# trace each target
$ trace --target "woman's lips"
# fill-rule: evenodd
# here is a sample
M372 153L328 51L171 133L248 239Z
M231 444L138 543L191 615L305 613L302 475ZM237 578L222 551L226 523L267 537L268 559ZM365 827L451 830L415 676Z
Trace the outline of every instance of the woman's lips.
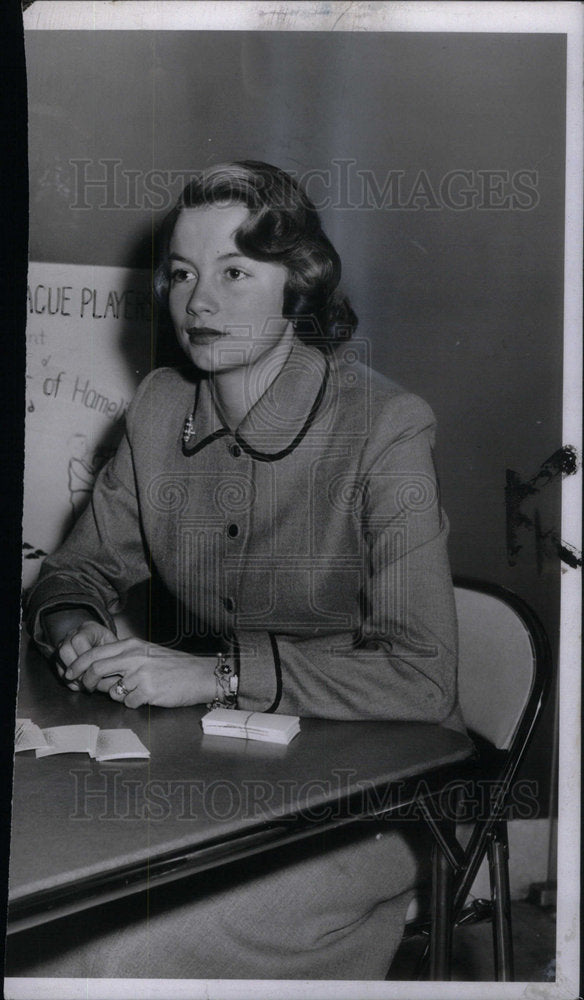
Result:
M226 335L225 334L213 328L191 328L186 331L189 341L193 345L200 345L210 343Z

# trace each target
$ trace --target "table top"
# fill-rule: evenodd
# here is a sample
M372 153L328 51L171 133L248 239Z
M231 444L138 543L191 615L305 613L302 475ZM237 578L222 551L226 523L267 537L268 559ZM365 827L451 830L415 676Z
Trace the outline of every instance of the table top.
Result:
M442 780L447 769L472 755L472 745L465 735L436 725L420 723L353 722L301 719L301 733L287 746L203 734L200 723L204 708L163 709L147 706L132 711L102 695L71 692L57 681L48 663L31 648L22 656L17 716L30 718L41 727L89 723L108 729L131 728L151 751L151 759L98 762L81 753L36 758L33 752L18 753L15 760L9 894L9 930L15 930L152 885L155 880L167 881L358 818L391 810L413 799L416 779L423 775Z

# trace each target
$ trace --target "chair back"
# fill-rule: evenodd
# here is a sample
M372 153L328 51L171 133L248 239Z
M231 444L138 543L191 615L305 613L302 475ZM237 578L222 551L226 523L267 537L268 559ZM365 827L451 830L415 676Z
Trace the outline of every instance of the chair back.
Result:
M499 749L508 750L525 716L538 712L546 680L542 670L549 674L548 656L548 648L539 623L528 607L513 594L503 588L471 581L455 580L455 596L459 633L459 697L464 720L468 728L487 740Z

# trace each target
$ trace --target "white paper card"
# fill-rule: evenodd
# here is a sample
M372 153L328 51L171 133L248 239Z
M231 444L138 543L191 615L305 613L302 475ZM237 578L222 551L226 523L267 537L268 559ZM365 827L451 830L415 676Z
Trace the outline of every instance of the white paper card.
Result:
M40 728L29 719L17 718L16 722L15 737L15 752L26 751L46 747L47 742Z
M95 755L96 761L102 761L127 758L148 758L151 754L134 732L128 729L115 729L113 730L100 730L97 740Z
M36 756L41 757L64 753L76 753L85 752L94 758L99 727L85 724L81 725L64 726L49 728L42 730L47 746L36 749Z

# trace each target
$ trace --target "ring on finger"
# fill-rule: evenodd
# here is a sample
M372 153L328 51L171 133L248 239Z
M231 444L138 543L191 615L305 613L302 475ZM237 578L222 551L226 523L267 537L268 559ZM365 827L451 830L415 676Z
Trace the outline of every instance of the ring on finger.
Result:
M117 696L125 698L130 692L125 685L122 678L120 678L114 687L114 690Z

